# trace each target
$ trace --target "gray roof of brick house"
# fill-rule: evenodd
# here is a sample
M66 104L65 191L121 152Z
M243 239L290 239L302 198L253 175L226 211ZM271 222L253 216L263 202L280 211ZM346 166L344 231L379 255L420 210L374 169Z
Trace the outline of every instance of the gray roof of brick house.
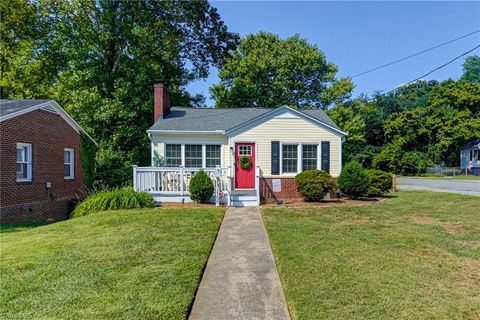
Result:
M0 99L0 116L3 116L17 112L43 103L51 101L52 100L12 100Z
M211 131L222 130L227 131L250 120L252 120L275 109L267 108L200 108L172 107L170 111L165 118L157 120L153 126L148 130L184 131ZM328 117L324 111L320 109L316 110L296 110L300 112L332 127L339 130L338 126Z

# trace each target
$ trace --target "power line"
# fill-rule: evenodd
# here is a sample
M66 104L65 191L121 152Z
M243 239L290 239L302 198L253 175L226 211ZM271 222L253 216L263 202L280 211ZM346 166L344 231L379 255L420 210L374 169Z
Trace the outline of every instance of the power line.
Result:
M480 29L448 41L430 48L421 51L410 55L408 56L388 63L360 73L353 76L350 78L354 78L359 76L364 75L369 73L400 62L427 52L443 46L459 40L472 35L480 32Z
M452 63L462 57L466 55L479 48L480 48L480 44L469 50L454 58L440 66L435 68L434 69L419 77L402 85L383 94L384 95L386 95L396 90L401 87L406 86L417 81L422 79L434 72Z

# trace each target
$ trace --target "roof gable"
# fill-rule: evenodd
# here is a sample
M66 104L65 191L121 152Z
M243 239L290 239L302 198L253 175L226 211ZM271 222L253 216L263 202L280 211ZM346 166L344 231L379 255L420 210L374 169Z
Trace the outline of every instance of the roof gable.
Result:
M80 132L86 135L94 144L98 146L98 145L91 137L56 101L52 100L5 100L1 99L0 102L0 122L2 122L33 111L41 109L49 112L53 112L57 114L63 118L75 131Z
M331 125L325 121L320 120L316 117L313 117L301 111L296 110L291 108L287 106L283 106L278 108L274 109L269 112L251 120L241 124L227 131L227 135L236 135L240 133L244 132L265 122L271 119L276 118L285 118L292 119L297 118L302 119L333 133L343 137L347 134L339 129L335 124ZM332 119L328 118L330 121Z

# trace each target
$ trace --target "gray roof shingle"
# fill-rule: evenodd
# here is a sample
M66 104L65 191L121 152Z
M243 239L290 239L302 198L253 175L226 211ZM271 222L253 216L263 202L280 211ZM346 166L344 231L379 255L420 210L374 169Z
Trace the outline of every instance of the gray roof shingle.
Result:
M172 107L171 110L165 118L157 120L153 126L148 130L195 131L211 131L222 130L226 131L269 112L276 109L264 108L198 108ZM336 129L340 130L336 124L329 118L323 110L319 109L317 110L297 110Z
M22 110L28 108L47 102L52 100L49 100L12 100L0 99L0 116L5 116Z

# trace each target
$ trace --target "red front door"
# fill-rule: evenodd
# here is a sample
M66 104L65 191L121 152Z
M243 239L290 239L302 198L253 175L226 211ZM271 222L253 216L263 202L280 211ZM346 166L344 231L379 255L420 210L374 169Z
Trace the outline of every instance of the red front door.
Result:
M235 143L235 188L240 189L251 189L255 188L255 143ZM242 168L241 163L242 158L246 160L244 157L250 158L251 163L248 168Z

